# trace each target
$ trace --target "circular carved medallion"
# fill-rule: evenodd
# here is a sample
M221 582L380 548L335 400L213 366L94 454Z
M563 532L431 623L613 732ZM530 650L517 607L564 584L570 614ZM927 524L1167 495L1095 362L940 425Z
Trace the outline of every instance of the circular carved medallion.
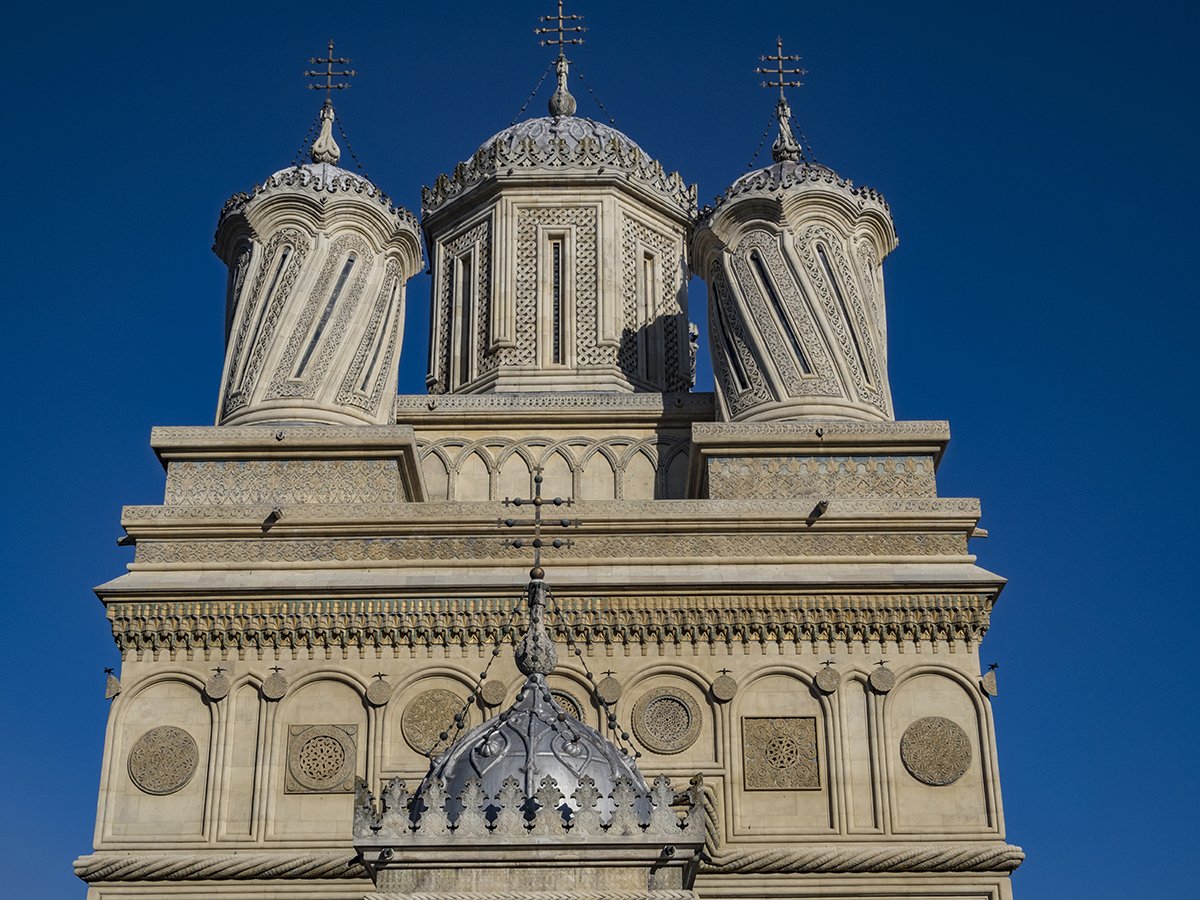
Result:
M411 747L421 753L428 753L445 742L439 737L443 733L450 733L453 729L455 716L463 710L464 702L459 696L448 690L434 689L420 694L408 703L402 716L401 731Z
M160 726L152 729L141 736L134 745L128 758L128 773L134 784L145 793L156 795L172 794L182 788L193 778L198 762L199 756L197 744L188 732L174 726Z
M264 681L262 687L262 694L267 700L274 701L278 701L286 694L289 684L287 678L279 672L273 672Z
M870 686L880 693L887 693L895 686L896 680L896 676L893 671L884 666L879 666L872 671L869 676Z
M718 702L725 703L731 701L736 694L738 688L738 684L736 680L727 674L721 674L712 682L711 691L713 696Z
M353 726L314 725L310 726L292 726L288 749L288 789L292 791L322 792L343 791L352 788L356 761L356 748L352 733Z
M602 679L596 686L596 695L603 702L610 705L616 703L620 698L622 691L622 685L616 678L610 675Z
M565 690L555 688L550 691L552 697L555 703L566 713L577 720L582 720L583 716L583 707L580 701L572 694Z
M484 704L490 707L494 707L499 705L504 702L508 694L508 690L507 686L504 682L497 680L489 680L485 682L480 691L480 696Z
M382 679L376 679L369 684L365 694L366 700L371 705L377 707L385 705L390 699L392 692L392 686Z
M840 685L841 677L840 673L828 665L817 672L814 681L818 689L827 694L835 692Z
M231 689L231 681L223 674L219 672L211 676L207 681L204 688L205 693L211 701L218 701L226 697L229 693Z
M796 765L800 757L800 746L791 736L781 735L770 740L764 749L764 759L767 764L777 769L784 770Z
M677 753L691 746L698 738L701 726L701 711L698 703L686 692L671 687L661 687L650 690L639 699L633 708L632 721L633 727L639 741L650 750L664 754Z
M943 717L925 717L913 722L903 734L900 744L901 758L906 768L913 777L925 784L935 786L949 785L960 779L970 766L972 755L969 739L965 731L953 721Z

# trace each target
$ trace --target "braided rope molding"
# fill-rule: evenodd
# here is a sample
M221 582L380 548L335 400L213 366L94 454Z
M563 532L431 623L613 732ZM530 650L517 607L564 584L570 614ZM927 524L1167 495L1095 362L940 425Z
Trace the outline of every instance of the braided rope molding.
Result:
M275 853L240 854L236 853L216 855L196 854L113 855L98 853L80 857L74 861L74 874L86 882L175 881L298 879L369 879L366 871L349 850L295 855Z
M877 847L821 845L748 851L730 850L701 864L700 871L705 874L787 874L810 873L832 874L853 873L920 873L1013 872L1026 857L1022 848L1009 843L990 843L976 845L967 843L955 844L885 845Z
M435 894L425 893L402 893L380 892L367 895L363 900L698 900L696 893L689 890L655 890L631 892L627 891L564 890L560 891L473 892L459 893L439 892Z

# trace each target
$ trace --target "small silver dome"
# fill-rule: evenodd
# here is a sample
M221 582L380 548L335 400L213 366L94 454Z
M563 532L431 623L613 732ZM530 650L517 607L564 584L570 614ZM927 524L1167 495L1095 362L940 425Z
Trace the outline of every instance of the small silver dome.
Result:
M442 755L417 792L423 795L432 778L441 780L449 797L459 797L468 779L479 779L484 795L497 797L506 778L515 777L527 796L533 796L545 775L553 777L568 800L582 777L590 775L603 798L609 795L617 778L627 777L641 796L649 790L632 757L623 753L597 730L575 719L554 701L543 675L533 674L526 680L512 706L467 733Z
M482 151L498 147L511 153L521 149L527 139L531 141L538 152L554 150L559 140L565 142L567 150L574 152L582 143L591 142L596 152L604 152L615 141L623 154L645 153L636 143L621 131L588 118L569 116L554 117L546 116L521 121L495 134L481 146Z

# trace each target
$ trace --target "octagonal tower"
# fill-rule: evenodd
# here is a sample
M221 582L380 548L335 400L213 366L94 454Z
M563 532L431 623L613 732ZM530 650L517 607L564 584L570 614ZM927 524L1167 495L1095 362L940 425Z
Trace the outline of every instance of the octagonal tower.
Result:
M686 304L686 236L696 210L696 190L653 160L633 141L615 128L575 115L575 101L567 89L567 60L558 58L558 88L550 102L550 116L519 122L492 137L471 157L423 191L423 226L432 259L433 284L428 386L432 394L572 390L618 392L688 390L693 382L693 356Z

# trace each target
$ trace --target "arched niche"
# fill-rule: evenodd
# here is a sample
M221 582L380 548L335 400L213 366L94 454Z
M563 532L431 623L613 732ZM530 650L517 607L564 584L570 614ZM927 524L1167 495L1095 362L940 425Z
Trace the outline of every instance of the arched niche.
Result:
M454 486L454 499L461 501L484 501L490 499L490 470L480 451L473 451L465 454L458 465Z
M799 671L782 667L769 669L743 681L730 707L731 721L729 770L732 833L745 838L801 833L828 834L837 829L834 752L837 746L837 732L833 725L829 701L815 694L808 679Z
M434 501L448 500L449 496L449 473L446 463L437 452L429 450L422 461L422 470L428 499Z
M115 738L110 744L102 820L106 839L129 841L201 840L206 832L205 808L209 786L209 768L214 716L202 697L199 683L191 676L166 674L122 697Z
M605 453L598 449L587 456L580 474L579 500L612 500L616 498L616 473L611 461Z
M928 669L903 679L887 696L884 707L886 745L884 751L890 776L893 829L898 833L978 833L996 830L991 807L991 788L987 774L991 769L990 747L984 740L979 695L954 673ZM907 731L911 738L907 765L901 748ZM946 719L958 729L938 723Z
M422 777L428 769L428 759L423 752L432 748L436 754L448 744L437 737L444 731L449 735L449 743L483 720L477 703L466 705L474 680L472 675L464 671L444 666L428 666L414 677L397 685L383 712L383 751L382 768L385 773L402 774L408 777ZM459 714L465 715L462 730L455 730L454 717Z
M335 672L321 672L296 680L280 704L273 728L273 748L266 782L270 805L271 839L326 839L348 837L353 813L353 778L366 776L368 747L367 716L363 701L363 685L355 677Z

